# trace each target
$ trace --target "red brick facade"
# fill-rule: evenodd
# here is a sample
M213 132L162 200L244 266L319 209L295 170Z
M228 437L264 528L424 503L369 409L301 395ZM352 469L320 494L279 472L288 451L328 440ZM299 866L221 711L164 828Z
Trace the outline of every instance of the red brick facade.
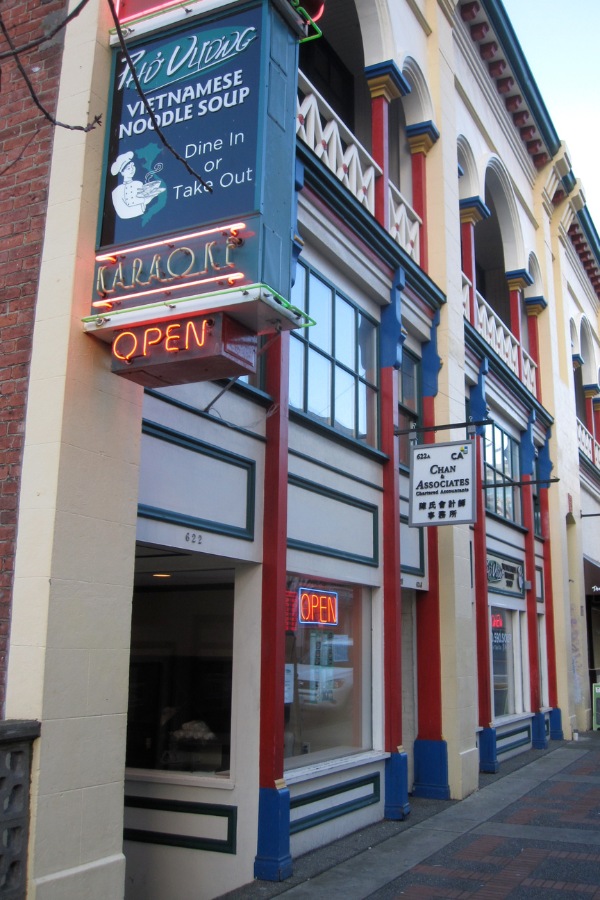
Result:
M34 318L47 203L50 162L54 130L52 125L36 107L26 84L13 59L0 57L1 77L0 102L0 528L0 709L4 710L8 643L10 622L19 491ZM64 0L44 3L37 0L2 5L2 21L14 46L19 48L51 31L64 15ZM44 45L18 55L41 103L51 114L55 114L63 37L62 31ZM0 32L0 55L10 50L6 34Z

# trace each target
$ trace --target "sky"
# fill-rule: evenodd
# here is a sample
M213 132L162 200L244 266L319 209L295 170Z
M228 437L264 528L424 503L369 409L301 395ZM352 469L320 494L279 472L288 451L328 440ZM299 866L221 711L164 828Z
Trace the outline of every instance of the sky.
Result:
M600 234L600 0L502 0L559 138L567 143L574 175L582 181L588 209Z

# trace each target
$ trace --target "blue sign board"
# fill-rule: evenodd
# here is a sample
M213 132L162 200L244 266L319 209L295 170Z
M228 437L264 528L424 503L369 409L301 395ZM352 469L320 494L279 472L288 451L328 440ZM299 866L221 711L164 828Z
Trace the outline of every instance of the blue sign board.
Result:
M128 47L132 64L165 139L203 180L197 180L160 140L143 101L136 88L129 63L121 51L116 54L99 246L106 247L143 242L156 236L196 229L207 223L222 222L258 211L260 92L262 44L262 5L235 11L216 20L200 19L180 30L163 33Z

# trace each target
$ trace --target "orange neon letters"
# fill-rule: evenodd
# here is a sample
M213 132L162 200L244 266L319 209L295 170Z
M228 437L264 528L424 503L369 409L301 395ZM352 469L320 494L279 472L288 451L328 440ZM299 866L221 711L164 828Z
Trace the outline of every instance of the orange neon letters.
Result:
M338 618L337 599L338 601L337 593L326 591L311 591L301 588L300 595L299 614L301 623L329 625L333 625L337 624Z

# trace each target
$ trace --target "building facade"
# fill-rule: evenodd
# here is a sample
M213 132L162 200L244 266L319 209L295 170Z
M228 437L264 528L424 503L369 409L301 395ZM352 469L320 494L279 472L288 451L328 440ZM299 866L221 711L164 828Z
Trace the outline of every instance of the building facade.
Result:
M477 789L479 771L497 771L508 757L596 726L593 685L600 680L600 328L600 241L567 151L553 126L500 0L324 0L198 0L186 5L91 0L65 23L58 3L38 22L25 1L4 18L7 66L15 90L3 93L6 218L2 227L2 547L5 705L0 734L7 754L31 750L28 851L3 856L5 878L32 897L214 898L253 879L287 879L299 854L376 821L410 816L411 795L460 800Z

